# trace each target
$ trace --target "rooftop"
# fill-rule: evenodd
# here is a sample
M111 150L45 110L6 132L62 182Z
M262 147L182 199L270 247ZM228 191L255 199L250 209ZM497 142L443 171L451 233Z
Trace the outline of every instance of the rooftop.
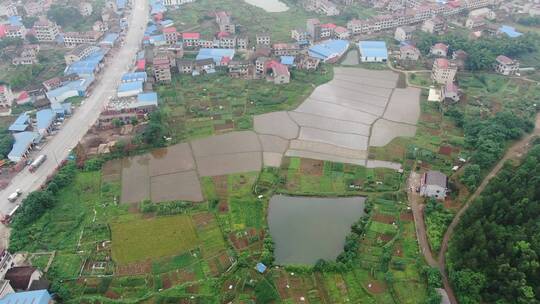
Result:
M131 73L126 73L122 76L121 81L124 82L128 82L144 80L145 82L147 79L147 73L145 72L133 72Z
M8 155L8 159L12 160L20 158L26 152L29 147L39 136L37 132L32 132L27 131L13 134L15 141L11 151ZM0 303L7 303L9 302L2 302L0 299Z
M44 109L42 110L41 110L36 113L37 127L38 130L44 130L50 127L56 116L56 114L51 110L53 109Z
M388 52L385 41L361 41L357 43L360 50L361 55L364 57L374 57L378 58L387 59L388 57Z
M9 130L10 131L14 131L19 132L24 131L26 130L28 126L29 116L27 113L21 113L14 122L10 125Z
M514 63L514 60L504 55L500 55L496 57L496 61L502 64L504 64L509 65Z
M50 295L47 290L38 290L34 291L30 291L14 293L9 294L0 299L0 304L48 304L52 299Z
M446 188L447 184L447 176L442 173L438 171L433 171L429 170L431 171L426 172L426 178L425 183L429 185L436 185L441 187Z
M341 56L348 48L349 42L345 40L329 40L322 42L313 46L309 48L309 56L326 61L333 58Z
M118 88L118 92L126 92L134 90L137 90L142 91L143 87L143 82L141 81L134 81L136 82L132 82L124 83L120 84Z
M197 60L204 59L209 59L209 58L213 59L216 64L220 64L223 57L227 57L231 59L233 58L235 54L235 50L233 49L228 49L218 48L214 49L206 48L201 48L198 53L196 57Z

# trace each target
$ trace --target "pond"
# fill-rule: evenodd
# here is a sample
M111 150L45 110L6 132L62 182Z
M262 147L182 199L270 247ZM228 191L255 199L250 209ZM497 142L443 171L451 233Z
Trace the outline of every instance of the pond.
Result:
M296 197L280 195L271 197L268 217L270 233L275 243L275 255L276 263L281 265L296 264L314 265L319 259L334 260L343 250L346 235L351 231L351 227L364 213L365 197L329 198L307 197Z
M273 13L278 12L283 12L288 10L289 8L286 4L278 0L242 0L245 2L263 9L267 12Z

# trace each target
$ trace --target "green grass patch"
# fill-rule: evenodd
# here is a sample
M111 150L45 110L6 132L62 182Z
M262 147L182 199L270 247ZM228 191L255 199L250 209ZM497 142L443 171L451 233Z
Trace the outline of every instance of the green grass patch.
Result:
M178 215L176 216L162 217L151 219L141 219L124 222L119 222L111 224L113 246L112 255L114 261L121 265L148 259L170 256L185 252L196 247L199 243L195 229L190 217L186 215Z

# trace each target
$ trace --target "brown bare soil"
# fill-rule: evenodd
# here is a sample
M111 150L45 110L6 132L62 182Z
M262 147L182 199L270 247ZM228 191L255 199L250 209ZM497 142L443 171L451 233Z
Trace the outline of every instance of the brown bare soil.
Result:
M111 290L109 290L105 293L105 297L112 299L119 299L120 297L117 293Z
M171 280L168 274L162 274L161 277L163 285L163 289L168 289L172 287L172 286Z
M453 150L451 146L441 146L438 153L442 155L450 156L451 155Z
M380 239L385 242L388 242L393 239L394 235L388 234L378 234L378 237L376 238Z
M120 276L135 275L149 273L151 272L151 262L152 261L148 260L147 261L136 263L129 264L121 266L117 266L116 273L116 275Z
M386 289L386 285L382 282L375 280L371 280L367 282L369 283L365 283L364 287L370 292L374 294L378 294L383 293Z
M323 166L324 162L320 160L306 159L302 159L301 161L300 170L303 174L317 176L322 176L323 172Z
M409 211L409 212L402 213L400 216L400 220L405 221L409 221L407 222L413 221L413 216L412 212Z
M386 215L377 213L372 216L372 219L375 221L384 223L389 224L391 224L395 222L395 218L394 217L390 215Z
M403 257L403 252L402 245L399 243L398 243L394 246L394 250L393 254L394 256Z
M197 229L203 229L206 227L210 224L214 222L214 216L210 213L199 213L192 216L193 221Z

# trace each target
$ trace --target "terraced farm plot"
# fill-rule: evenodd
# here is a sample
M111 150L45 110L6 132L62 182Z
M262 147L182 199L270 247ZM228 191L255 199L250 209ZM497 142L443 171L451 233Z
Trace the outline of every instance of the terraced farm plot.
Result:
M162 217L151 219L140 219L124 222L115 223L111 224L113 248L112 252L113 260L120 265L144 260L176 255L194 248L200 244L191 217L184 215L176 215L178 216Z

